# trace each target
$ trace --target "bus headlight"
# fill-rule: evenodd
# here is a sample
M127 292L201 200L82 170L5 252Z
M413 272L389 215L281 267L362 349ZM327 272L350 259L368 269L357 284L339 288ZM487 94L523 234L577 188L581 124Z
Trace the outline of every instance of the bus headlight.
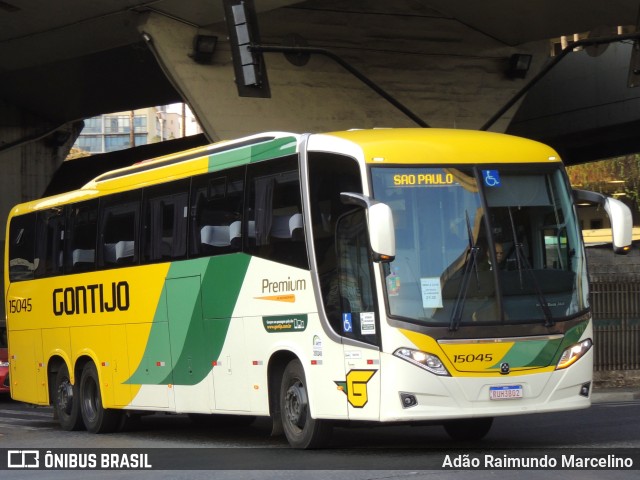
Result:
M436 355L431 354L421 351L408 348L400 348L395 351L393 355L409 362L436 375L445 376L450 376L449 372Z
M587 339L583 341L566 348L556 366L556 370L563 369L568 367L574 363L590 350L593 344L591 339Z

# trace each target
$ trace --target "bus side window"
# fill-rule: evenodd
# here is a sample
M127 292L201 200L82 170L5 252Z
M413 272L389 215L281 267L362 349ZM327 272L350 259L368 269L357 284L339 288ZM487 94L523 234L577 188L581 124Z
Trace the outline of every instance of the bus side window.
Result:
M37 212L37 242L36 249L37 267L35 273L36 277L43 277L62 274L63 270L63 258L65 226L64 208L60 207L48 210Z
M242 216L245 168L241 167L221 173L217 173L198 176L193 178L191 204L191 256L199 256L214 255L237 252L242 249Z
M168 184L146 188L143 193L142 257L143 263L181 259L186 257L187 243L188 201L189 179Z
M133 265L138 263L138 233L140 202L140 192L134 191L105 197L101 205L99 253L99 266L106 268L117 266Z
M16 281L33 279L36 266L34 255L36 222L36 213L14 217L11 221L9 232L9 277L10 281Z
M98 216L98 200L89 200L89 201L73 204L67 207L67 231L64 256L65 272L70 273L74 273L95 270L96 250L97 220Z
M248 190L247 210L245 215L247 235L245 246L247 253L274 261L305 269L309 268L304 231L297 155L282 159L249 165L248 174Z

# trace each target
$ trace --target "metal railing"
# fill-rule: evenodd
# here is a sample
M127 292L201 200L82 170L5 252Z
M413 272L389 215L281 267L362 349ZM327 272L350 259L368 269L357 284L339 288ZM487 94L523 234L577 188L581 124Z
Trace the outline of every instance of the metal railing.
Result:
M594 370L598 371L617 370L640 370L640 274L602 274L590 276L590 299L594 322Z

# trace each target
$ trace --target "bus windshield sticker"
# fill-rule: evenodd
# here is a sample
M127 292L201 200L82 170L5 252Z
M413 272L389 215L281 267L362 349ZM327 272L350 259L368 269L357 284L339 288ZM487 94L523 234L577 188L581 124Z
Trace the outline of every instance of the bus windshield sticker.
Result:
M360 312L361 335L376 335L375 316L374 312Z
M400 278L397 272L397 268L392 268L390 275L386 279L387 287L387 291L389 296L398 296L400 291Z
M343 331L345 333L350 333L353 331L352 318L351 313L343 313L342 315Z
M500 187L501 185L500 174L498 170L482 170L482 174L484 183L487 187Z
M423 308L443 308L442 291L439 277L420 278Z

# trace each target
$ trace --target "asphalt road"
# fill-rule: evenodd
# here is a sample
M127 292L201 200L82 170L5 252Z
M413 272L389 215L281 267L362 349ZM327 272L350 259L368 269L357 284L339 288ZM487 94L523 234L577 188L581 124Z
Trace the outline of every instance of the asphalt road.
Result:
M47 450L59 455L60 460L86 451L98 455L105 452L149 453L147 460L157 470L133 472L134 478L217 478L233 480L237 478L274 479L300 478L311 479L337 476L342 479L451 478L496 479L505 475L509 478L548 478L550 472L542 468L531 470L505 467L504 462L563 461L573 457L573 468L553 471L554 478L597 479L636 479L640 474L640 400L604 401L582 411L497 418L490 433L480 442L453 442L440 426L394 426L371 428L335 428L331 446L325 450L303 452L290 449L284 439L270 437L269 423L262 418L247 426L216 428L201 423L196 425L185 415L158 414L146 417L131 431L106 435L62 431L53 419L51 408L35 408L0 397L0 455L6 455L5 449L17 450L36 449L43 458ZM131 478L131 471L20 471L14 469L1 472L2 478L47 478ZM576 467L575 459L603 456L618 462L633 462L614 469ZM5 459L0 458L0 465L6 465Z

